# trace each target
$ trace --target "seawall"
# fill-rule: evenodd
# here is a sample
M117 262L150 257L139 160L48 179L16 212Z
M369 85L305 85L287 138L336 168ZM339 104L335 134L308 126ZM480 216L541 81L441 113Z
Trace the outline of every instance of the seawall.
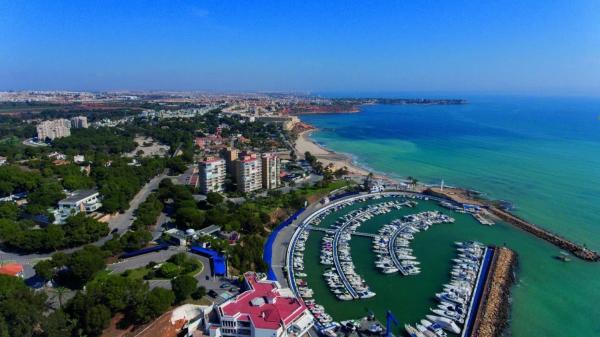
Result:
M492 214L504 221L540 238L564 250L568 251L578 258L588 261L600 261L600 256L598 253L551 232L527 221L507 211L501 209L496 206L490 201L478 199L474 199L469 195L468 191L453 188L444 189L443 191L438 188L429 188L422 193L442 198L461 204L472 204L484 207Z
M481 300L478 313L472 328L471 337L498 337L502 335L504 330L507 326L510 309L510 305L509 300L511 287L514 281L514 272L517 262L517 256L514 252L507 248L502 247L495 249L488 275Z

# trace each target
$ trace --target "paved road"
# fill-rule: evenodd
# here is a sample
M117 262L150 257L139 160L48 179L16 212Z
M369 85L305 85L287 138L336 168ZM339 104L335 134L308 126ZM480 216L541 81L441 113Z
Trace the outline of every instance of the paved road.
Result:
M273 247L272 265L278 281L285 287L289 287L287 280L286 273L283 271L286 264L286 255L291 238L298 226L305 218L324 206L319 201L308 206L306 210L290 225L282 229L274 240Z
M131 201L129 209L125 212L116 216L109 221L108 225L111 230L117 228L119 233L126 231L134 220L134 213L142 202L145 201L148 196L153 190L157 188L161 180L167 176L164 174L160 174L152 179L146 184L141 189L134 197ZM22 264L24 267L24 275L27 279L35 274L33 267L38 261L49 258L49 257L56 252L40 254L28 254L24 255L12 252L7 252L0 249L0 262L14 262ZM93 243L94 245L102 245L113 236L109 235ZM80 248L78 247L74 248L61 250L61 252L70 253Z
M134 214L137 209L141 203L145 201L149 194L154 190L158 188L159 182L167 176L163 173L155 177L145 184L129 203L130 207L123 213L119 213L108 222L108 224L111 230L117 229L119 233L126 231L130 226L135 218ZM103 239L105 241L108 239Z

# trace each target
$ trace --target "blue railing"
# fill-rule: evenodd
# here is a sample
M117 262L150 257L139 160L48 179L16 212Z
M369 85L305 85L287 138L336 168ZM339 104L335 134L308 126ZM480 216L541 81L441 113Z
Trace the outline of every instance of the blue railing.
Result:
M272 259L273 245L275 240L277 236L281 230L289 225L295 220L296 220L301 213L305 210L305 208L301 208L287 219L278 225L271 233L267 239L264 246L263 261L267 264L268 268L267 273L267 279L275 281L278 280L272 267Z

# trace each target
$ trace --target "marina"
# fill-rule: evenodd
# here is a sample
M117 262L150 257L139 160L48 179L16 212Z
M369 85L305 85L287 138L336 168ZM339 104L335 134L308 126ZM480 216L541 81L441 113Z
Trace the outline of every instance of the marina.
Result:
M402 307L388 300L409 291L421 289L422 273L429 280L432 274L440 275L439 281L426 283L428 291L421 298L432 298L422 310L400 310L403 332L409 326L416 336L428 336L461 335L471 325L477 311L471 298L476 296L478 267L474 270L474 261L460 261L464 270L459 276L464 279L447 281L448 272L453 278L458 271L456 265L446 272L430 266L432 260L437 264L447 261L457 265L457 260L468 259L463 251L457 257L457 248L453 240L448 243L451 254L447 260L436 258L436 253L425 247L436 242L431 239L441 234L434 234L444 227L443 233L451 233L457 222L461 223L468 222L477 228L485 229L467 212L448 211L436 198L408 192L361 194L330 202L307 216L298 224L288 247L288 260L287 277L290 282L290 288L307 304L317 323L316 328L324 334L333 334L344 326L341 322L364 316L365 312L360 312L360 307L373 306L375 314L382 318L382 310L390 309L396 313ZM434 295L454 291L447 287L459 287L466 294L468 284L472 287L468 296L460 306L440 308L449 301L442 301ZM389 282L406 284L406 289L399 285L393 287L400 292L396 294L383 290ZM394 273L409 277L405 277L390 279ZM454 329L446 320L452 321L459 329ZM340 303L355 303L362 304L345 306ZM384 263L379 263L384 256L389 257ZM350 315L339 312L356 312ZM378 301L382 292L386 294ZM451 330L444 330L444 324Z

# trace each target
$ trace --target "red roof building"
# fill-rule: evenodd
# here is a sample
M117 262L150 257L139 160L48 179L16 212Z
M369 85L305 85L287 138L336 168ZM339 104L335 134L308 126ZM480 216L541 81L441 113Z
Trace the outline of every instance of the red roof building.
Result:
M210 329L210 336L215 337L277 337L300 336L307 332L313 325L313 317L304 303L295 297L290 289L280 287L278 281L258 280L255 273L246 273L244 277L248 290L224 303L218 307L218 313L220 317L220 327Z
M21 264L13 263L9 263L0 266L0 274L18 277L22 277L23 273L24 270L22 265Z

